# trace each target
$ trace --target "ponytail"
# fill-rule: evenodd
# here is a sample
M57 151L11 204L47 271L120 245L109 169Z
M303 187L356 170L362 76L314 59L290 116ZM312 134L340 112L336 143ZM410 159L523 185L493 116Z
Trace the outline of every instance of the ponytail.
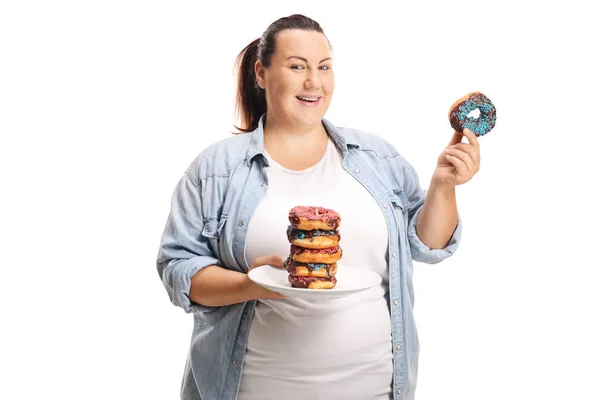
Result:
M240 127L234 125L236 129L242 132L250 132L256 129L259 123L260 117L266 112L267 108L266 99L264 90L258 86L254 69L255 64L258 59L259 38L253 41L240 52L237 58L238 72L238 76L236 96L236 108L238 117L241 121Z

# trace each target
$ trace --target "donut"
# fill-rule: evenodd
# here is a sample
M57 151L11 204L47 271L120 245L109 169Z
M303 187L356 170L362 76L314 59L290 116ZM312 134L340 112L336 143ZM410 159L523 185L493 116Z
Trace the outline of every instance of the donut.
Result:
M322 278L322 277L301 276L289 275L288 280L292 287L298 288L311 289L331 289L336 286L337 281L335 277Z
M471 130L477 136L483 136L493 129L496 123L496 109L488 97L479 92L471 92L466 95L455 102L450 109L449 114L449 119L451 127L457 131L462 133L464 128ZM479 118L474 118L467 115L475 109L479 109L480 113Z
M289 211L288 219L292 226L297 229L310 231L319 229L324 230L334 230L338 228L341 220L340 216L336 211L322 207L308 206L296 206Z
M293 228L293 226L289 225L287 231L287 235L289 242L298 246L313 249L320 249L338 246L340 238L339 232L335 230L323 230L319 229L307 231Z
M303 263L318 263L331 264L337 262L342 256L342 251L339 246L322 249L308 249L291 244L290 257L295 261Z
M317 263L305 263L297 262L288 257L284 263L284 267L290 274L300 276L328 277L335 276L338 268L336 263L331 264Z

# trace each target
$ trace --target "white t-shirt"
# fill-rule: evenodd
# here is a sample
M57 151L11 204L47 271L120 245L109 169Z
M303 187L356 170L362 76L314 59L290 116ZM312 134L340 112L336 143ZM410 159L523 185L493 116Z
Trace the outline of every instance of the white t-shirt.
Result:
M323 157L316 165L301 171L288 170L267 157L271 166L267 169L268 190L249 222L245 252L249 265L258 257L276 253L285 260L289 254L290 246L286 233L289 210L298 205L322 206L336 211L341 215L340 234L340 246L344 254L338 265L346 264L369 269L381 275L383 280L379 286L343 298L313 301L304 299L258 300L253 317L244 361L238 400L318 400L387 400L392 398L391 391L393 368L391 325L387 299L388 285L388 273L386 259L388 236L385 220L377 202L358 181L343 169L341 153L330 139Z

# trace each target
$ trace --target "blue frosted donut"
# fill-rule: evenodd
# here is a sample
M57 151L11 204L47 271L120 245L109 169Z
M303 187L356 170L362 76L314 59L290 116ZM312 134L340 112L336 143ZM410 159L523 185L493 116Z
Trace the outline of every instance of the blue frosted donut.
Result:
M496 123L496 109L490 100L486 96L479 92L472 92L463 97L455 102L450 109L449 114L449 118L452 128L459 132L466 128L474 132L476 136L483 136L493 129ZM480 112L478 119L467 115L477 108Z

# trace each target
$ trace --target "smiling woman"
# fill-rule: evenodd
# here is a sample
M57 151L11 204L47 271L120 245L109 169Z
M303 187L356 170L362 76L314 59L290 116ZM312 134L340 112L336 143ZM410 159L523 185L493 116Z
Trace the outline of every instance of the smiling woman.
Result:
M476 137L468 129L463 132L470 143L460 143L464 134L456 132L438 161L427 196L420 187L417 173L390 143L375 135L354 129L339 127L324 118L332 100L335 84L331 46L319 23L303 15L294 15L274 21L258 39L252 41L238 56L237 110L241 123L235 136L214 144L200 153L183 175L173 194L171 210L162 239L157 262L159 274L172 302L195 316L195 325L181 390L182 400L217 399L339 399L412 400L415 394L419 346L413 312L412 260L436 264L454 253L458 245L461 229L456 206L455 186L469 180L479 169L479 148ZM287 235L289 210L298 205L325 207L337 211L343 219L344 263L372 271L381 276L381 284L361 293L326 301L286 298L251 281L247 274L250 269L268 264L281 268L290 249Z
M332 65L331 47L320 25L311 19L298 16L292 16L275 22L265 31L262 37L251 42L238 56L239 73L237 99L238 112L242 120L240 131L249 132L257 128L259 119L266 111L268 125L294 123L311 126L315 126L315 119L320 120L328 109L335 86ZM298 102L293 99L298 100L300 104L317 108L311 114L305 113L306 109L298 108Z

